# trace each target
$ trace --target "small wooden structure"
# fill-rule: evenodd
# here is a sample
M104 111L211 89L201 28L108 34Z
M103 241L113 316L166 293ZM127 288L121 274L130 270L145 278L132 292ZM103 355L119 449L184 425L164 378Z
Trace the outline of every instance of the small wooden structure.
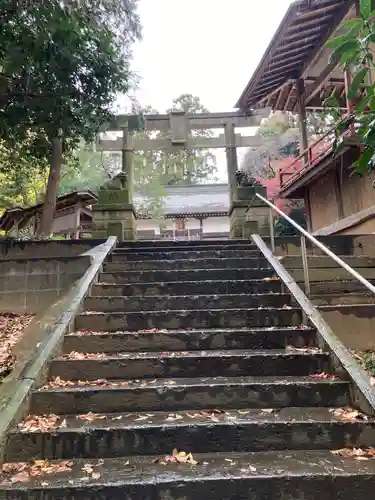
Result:
M305 203L309 230L317 234L354 234L375 232L375 176L352 176L350 167L360 154L360 144L353 130L348 130L344 148L336 155L332 148L334 135L331 130L319 138L317 142L309 145L306 123L307 114L312 111L319 111L323 109L325 99L333 93L338 98L343 115L351 111L355 102L347 98L347 90L351 82L351 71L343 71L337 64L329 61L331 50L325 47L325 43L330 37L339 35L344 19L358 17L359 2L355 0L302 0L291 4L254 74L235 105L243 110L261 108L266 106L278 110L299 113L301 155L280 171L281 197L291 199L303 199Z
M91 211L91 205L97 201L96 195L93 192L89 191L77 191L61 196L57 199L55 213L52 230L52 234L67 238L71 238L78 239L86 236L90 237L91 233L92 218ZM18 207L4 212L0 219L0 230L4 231L7 235L17 238L32 238L35 236L41 216L43 204L41 203L34 206L27 208Z

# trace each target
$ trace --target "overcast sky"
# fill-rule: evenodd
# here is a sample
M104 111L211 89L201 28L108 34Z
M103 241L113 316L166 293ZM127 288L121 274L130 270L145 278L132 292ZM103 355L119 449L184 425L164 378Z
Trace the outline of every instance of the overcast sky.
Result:
M140 77L139 87L135 95L141 105L151 105L162 113L170 105L173 99L183 93L189 93L199 96L203 104L211 111L227 111L231 110L256 67L281 20L291 0L139 0L139 11L143 28L143 39L134 49L133 69ZM225 180L222 164L220 170L220 180ZM220 154L220 164L224 156Z

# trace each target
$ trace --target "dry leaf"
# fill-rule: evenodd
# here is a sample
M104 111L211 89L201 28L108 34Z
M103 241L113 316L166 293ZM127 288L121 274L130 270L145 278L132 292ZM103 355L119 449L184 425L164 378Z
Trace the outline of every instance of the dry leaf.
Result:
M92 479L96 480L100 478L101 476L102 475L98 472L93 472L91 478L92 476Z
M320 372L322 373L312 374L309 376L314 379L335 380L338 380L339 376L338 378L336 375L327 373L325 372Z
M279 411L278 409L272 408L268 408L264 409L261 409L261 413L267 414L271 414Z
M22 423L18 424L18 428L21 433L32 432L47 432L53 430L57 428L60 417L54 414L47 415L29 415Z
M249 414L250 411L248 410L238 410L238 413L241 415L245 415Z
M12 483L21 482L27 482L30 478L29 474L27 471L23 471L16 474L10 478L10 482Z
M15 345L21 338L24 330L30 323L34 317L33 315L26 314L4 313L0 315L0 381L9 375L13 368L15 359L12 353L12 350Z
M94 470L91 464L85 464L82 468L81 470L89 474L93 473Z
M375 459L375 448L342 448L344 449L333 450L330 452L334 455L338 455L344 457L351 457L357 460L364 460Z
M362 413L355 409L348 407L346 408L338 408L330 409L329 411L335 416L345 421L364 420L368 420L368 417Z
M77 414L76 419L83 420L90 422L94 421L95 420L103 420L107 418L106 415L102 415L93 413L94 412L89 412L89 413L81 415L78 415Z

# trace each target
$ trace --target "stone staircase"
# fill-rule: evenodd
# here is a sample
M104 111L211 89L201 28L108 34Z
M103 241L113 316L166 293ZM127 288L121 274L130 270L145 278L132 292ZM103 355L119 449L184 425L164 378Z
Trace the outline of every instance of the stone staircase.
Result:
M375 427L373 419L344 408L351 406L350 383L334 375L329 354L316 348L316 331L302 323L302 314L257 249L246 242L212 242L140 243L130 246L121 246L114 250L76 320L75 332L66 336L61 354L50 363L49 384L32 392L30 404L30 415L11 431L6 448L6 464L0 479L0 498L10 500L94 499L191 500L209 499L348 500L373 498L375 464L362 450L358 461L348 451L332 452L344 448L364 448L375 444Z

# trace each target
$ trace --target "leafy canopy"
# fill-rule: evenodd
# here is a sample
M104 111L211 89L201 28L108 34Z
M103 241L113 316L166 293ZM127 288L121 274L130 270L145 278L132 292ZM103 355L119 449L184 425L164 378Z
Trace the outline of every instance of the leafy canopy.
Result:
M327 42L326 46L332 49L331 60L339 63L344 70L349 70L352 77L351 85L348 91L348 97L356 102L353 112L338 124L336 130L338 148L343 142L343 137L349 126L353 126L363 146L363 151L355 166L357 173L362 174L373 169L375 164L375 85L372 81L372 74L375 68L373 50L375 39L375 10L372 10L372 0L360 0L360 17L346 21L344 25L345 32L341 35L331 39ZM337 120L340 116L337 100L334 96L326 102L332 108Z

